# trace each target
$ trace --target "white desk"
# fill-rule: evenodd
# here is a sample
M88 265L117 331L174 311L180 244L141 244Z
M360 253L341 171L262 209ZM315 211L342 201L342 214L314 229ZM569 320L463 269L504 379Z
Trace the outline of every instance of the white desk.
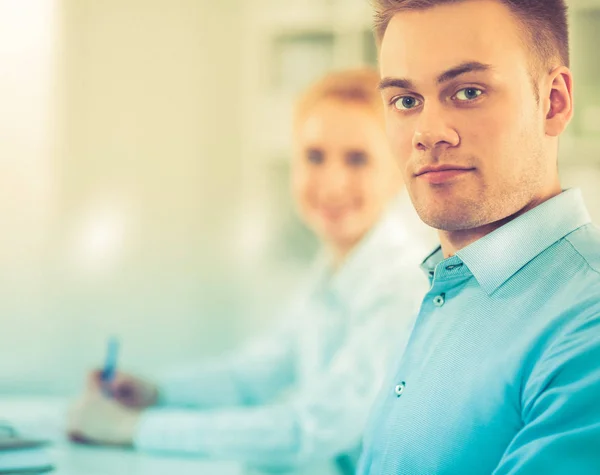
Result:
M10 421L20 431L31 436L52 440L54 444L50 450L56 463L56 470L51 474L58 475L229 475L241 475L245 472L239 464L227 462L216 462L196 459L149 455L129 450L109 449L97 447L74 445L66 441L64 436L68 402L60 399L19 398L0 398L0 419Z
M63 444L58 444L52 450L56 464L56 470L51 474L58 475L193 475L240 475L244 472L238 464L231 463L164 457L158 457L131 451L79 446Z

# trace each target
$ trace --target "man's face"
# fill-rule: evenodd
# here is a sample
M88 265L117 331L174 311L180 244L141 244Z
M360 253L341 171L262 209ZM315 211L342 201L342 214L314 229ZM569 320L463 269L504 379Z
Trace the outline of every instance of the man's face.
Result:
M550 156L544 127L545 115L535 95L532 80L530 54L523 42L518 23L506 6L492 0L441 5L425 10L400 12L393 17L382 40L380 59L383 97L385 101L388 133L394 153L399 161L413 203L423 221L435 228L450 231L472 229L501 220L518 212L534 201L548 184L556 181L555 157Z

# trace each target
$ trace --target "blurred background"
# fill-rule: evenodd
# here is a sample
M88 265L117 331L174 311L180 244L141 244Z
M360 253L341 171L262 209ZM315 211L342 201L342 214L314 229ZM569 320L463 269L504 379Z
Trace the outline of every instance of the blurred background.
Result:
M267 326L300 278L317 249L315 240L295 217L288 184L291 106L297 92L328 69L376 63L376 52L370 32L370 7L365 0L0 0L0 348L0 393L70 394L77 390L87 369L101 364L108 336L117 334L123 342L122 366L149 376L183 360L198 359L230 349ZM581 186L595 221L600 224L600 19L600 1L573 0L571 13L573 65L576 77L576 116L562 142L560 163L564 187Z

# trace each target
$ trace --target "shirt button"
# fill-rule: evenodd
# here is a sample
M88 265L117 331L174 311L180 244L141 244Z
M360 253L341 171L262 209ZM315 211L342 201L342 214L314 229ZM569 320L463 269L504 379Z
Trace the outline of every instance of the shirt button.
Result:
M434 305L437 307L441 307L444 305L445 301L445 294L443 293L434 298L433 301Z
M405 382L401 382L401 383L397 385L394 389L394 393L395 393L397 397L399 397L403 394L405 387Z

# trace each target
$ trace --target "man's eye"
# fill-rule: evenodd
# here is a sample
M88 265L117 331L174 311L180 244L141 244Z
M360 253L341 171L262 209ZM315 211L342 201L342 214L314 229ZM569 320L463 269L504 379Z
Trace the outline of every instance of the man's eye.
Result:
M393 105L397 110L404 111L412 109L419 106L422 103L417 98L410 96L404 96L396 98L393 102Z
M471 101L477 98L483 94L482 90L475 88L464 88L457 92L454 97L459 101Z

